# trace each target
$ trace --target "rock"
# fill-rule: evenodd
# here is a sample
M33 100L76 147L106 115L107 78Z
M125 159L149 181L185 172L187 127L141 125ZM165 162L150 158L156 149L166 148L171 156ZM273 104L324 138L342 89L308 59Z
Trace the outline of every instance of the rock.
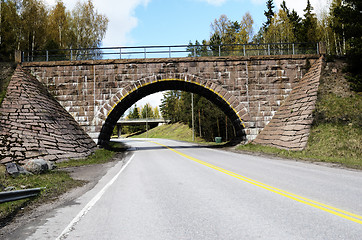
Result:
M54 168L58 168L57 167L54 162L50 161L46 161L48 165L48 169L51 170L56 169Z
M14 177L15 177L21 174L31 174L30 172L26 171L23 167L18 165L18 164L12 162L10 163L5 164L7 173Z
M28 161L27 162L24 166L24 168L25 170L30 172L34 174L39 174L44 173L49 170L49 167L48 162L42 159L32 159Z
M10 163L5 164L7 173L10 174L10 175L15 177L19 175L20 173L20 171L17 164L12 162Z

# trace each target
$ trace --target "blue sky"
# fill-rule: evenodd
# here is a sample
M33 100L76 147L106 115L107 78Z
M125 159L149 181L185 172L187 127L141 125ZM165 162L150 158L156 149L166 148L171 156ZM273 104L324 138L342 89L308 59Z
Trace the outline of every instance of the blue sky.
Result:
M214 5L203 1L191 0L163 1L165 0L153 0L146 6L141 6L136 8L135 13L139 18L137 27L133 29L130 35L132 42L137 45L161 45L188 44L189 41L201 40L209 38L210 34L210 25L213 20L222 14L226 14L230 19L240 21L243 15L248 11L252 14L255 22L255 29L259 29L261 24L264 19L263 10L263 4L254 4L245 0L232 0L220 5Z
M250 12L254 20L254 33L257 33L260 27L265 20L264 11L266 8L266 0L92 0L98 12L106 15L109 19L108 30L102 45L106 47L127 46L171 45L184 45L197 40L201 41L210 37L210 25L215 18L219 18L221 14L226 14L231 21L240 21L246 12ZM301 17L306 6L308 0L286 0L287 7L296 10ZM159 105L163 94L158 94L149 96L141 100L137 105L139 106L149 102L154 106ZM316 13L319 15L331 0L310 0L313 7ZM72 9L77 1L74 0L63 0L68 9ZM53 6L56 0L45 0L49 7ZM278 9L283 0L274 0L274 4Z
M102 45L107 47L116 46L165 45L188 44L189 41L201 40L209 38L211 22L222 14L226 14L233 21L240 21L246 12L250 12L254 20L254 32L255 34L265 20L263 13L266 8L266 0L92 0L98 12L106 15L109 19L107 34ZM308 0L286 0L287 6L292 9L296 9L301 16ZM332 0L310 0L317 13ZM68 9L72 9L77 1L75 0L63 0ZM54 6L56 0L44 0L49 7ZM274 4L278 9L283 0L274 0Z

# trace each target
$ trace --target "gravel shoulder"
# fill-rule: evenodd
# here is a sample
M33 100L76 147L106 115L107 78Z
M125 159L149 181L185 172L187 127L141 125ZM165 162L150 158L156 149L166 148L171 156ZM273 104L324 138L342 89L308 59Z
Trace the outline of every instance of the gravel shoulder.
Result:
M61 169L70 173L70 175L73 179L85 181L86 182L83 186L69 190L69 191L61 195L54 201L48 203L35 205L30 205L20 210L13 220L1 229L0 239L16 239L17 234L22 231L24 225L30 224L37 221L44 215L50 211L59 207L70 204L76 199L84 194L93 188L98 182L107 172L111 168L119 162L124 160L127 153L121 153L116 154L112 161L107 163L101 164L91 165L76 167L65 168Z

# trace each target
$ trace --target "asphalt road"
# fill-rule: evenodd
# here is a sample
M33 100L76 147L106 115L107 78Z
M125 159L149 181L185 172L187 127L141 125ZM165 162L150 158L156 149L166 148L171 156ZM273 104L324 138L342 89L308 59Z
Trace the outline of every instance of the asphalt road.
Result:
M36 227L27 239L159 239L362 239L362 172L331 167L309 163L247 155L200 147L196 145L168 140L154 139L148 141L140 140L124 140L127 144L133 147L126 164L116 164L99 182L96 187L78 199L74 204L57 209Z

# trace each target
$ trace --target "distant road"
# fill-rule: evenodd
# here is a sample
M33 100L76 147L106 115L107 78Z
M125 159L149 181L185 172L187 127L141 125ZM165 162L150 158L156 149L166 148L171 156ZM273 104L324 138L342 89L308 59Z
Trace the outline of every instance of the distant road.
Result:
M176 239L362 239L362 172L288 160L272 159L200 147L189 143L158 139L133 139L123 141L133 147L127 165L119 164L112 168L96 187L76 201L75 204L58 209L37 227L35 232L28 239L63 239Z

